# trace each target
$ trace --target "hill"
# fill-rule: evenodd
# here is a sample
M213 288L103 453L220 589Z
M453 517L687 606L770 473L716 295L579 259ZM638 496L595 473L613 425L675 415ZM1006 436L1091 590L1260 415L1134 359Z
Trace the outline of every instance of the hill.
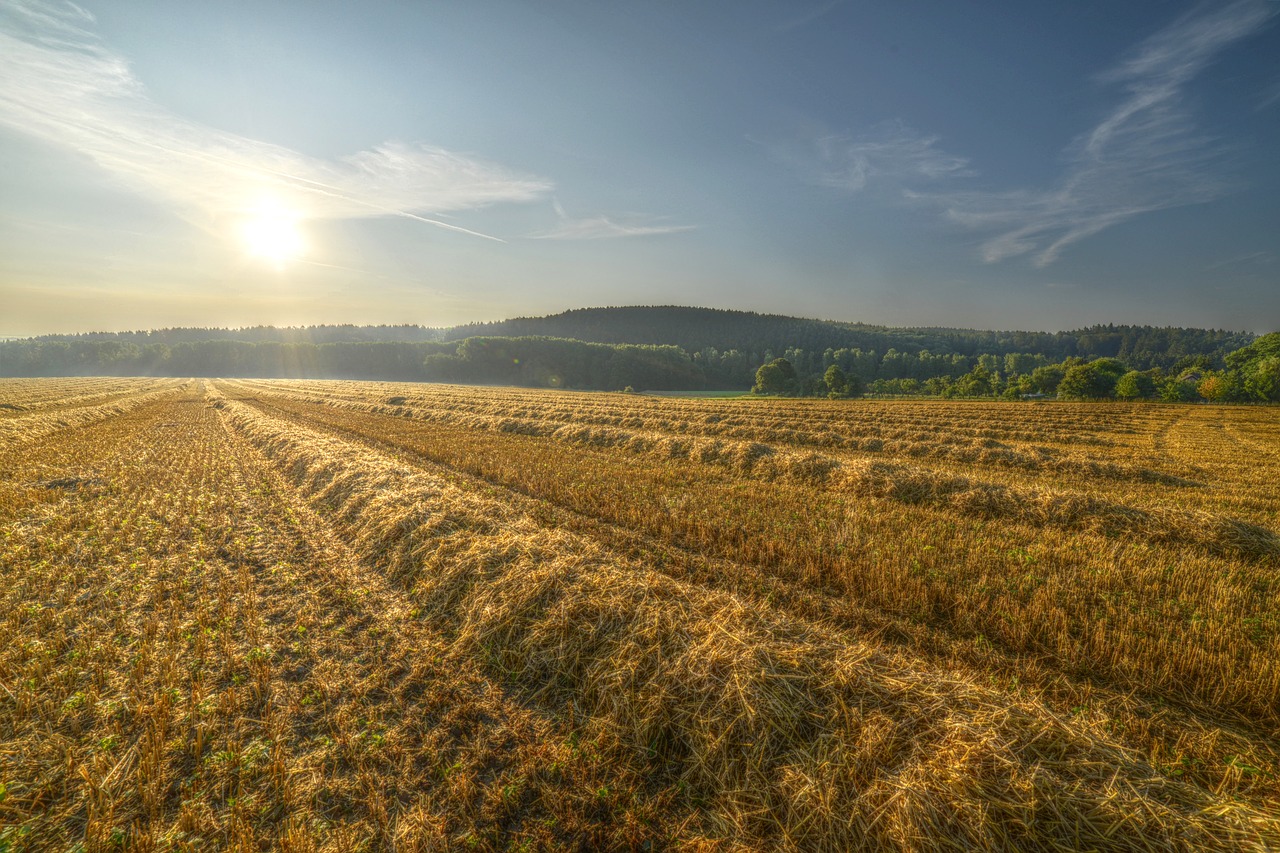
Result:
M1042 355L1054 361L1072 357L1117 357L1137 368L1167 367L1187 356L1204 355L1217 362L1227 353L1249 344L1255 336L1245 332L1170 327L1098 325L1078 330L1054 332L1002 331L916 327L892 327L729 310L674 306L632 306L576 309L543 317L522 317L491 323L474 323L443 330L441 340L460 340L470 337L505 337L546 336L600 343L678 346L691 353L709 349L779 354L791 348L815 352L845 348L884 353L891 349L916 354L924 350L937 354L956 354L970 357L1016 353Z
M695 390L750 387L762 362L785 356L802 377L820 377L831 364L866 381L921 383L939 376L953 382L976 367L1007 380L1071 358L1112 358L1135 370L1221 369L1227 355L1253 343L1253 334L1218 330L1105 325L1060 332L994 331L939 328L902 328L673 305L577 309L543 317L529 317L435 329L418 325L200 328L48 336L0 342L0 376L151 375L424 380L603 389ZM911 392L908 388L884 386L877 393Z

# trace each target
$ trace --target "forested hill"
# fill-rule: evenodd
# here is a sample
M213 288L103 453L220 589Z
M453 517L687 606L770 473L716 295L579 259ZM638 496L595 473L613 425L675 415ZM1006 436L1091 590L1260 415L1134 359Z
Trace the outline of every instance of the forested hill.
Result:
M1069 357L1116 357L1137 368L1168 367L1189 356L1206 356L1218 363L1227 353L1248 345L1255 338L1251 333L1192 328L1100 325L1078 330L1054 332L996 331L940 328L904 328L800 318L741 311L673 306L637 306L576 309L553 315L463 325L440 329L408 324L372 326L326 325L287 328L262 326L228 329L188 327L141 331L42 336L25 340L43 343L114 342L139 346L229 341L256 344L331 344L456 342L471 337L554 337L598 343L679 346L690 354L710 349L751 353L853 349L883 353L893 349L903 353L959 354L968 357L1021 353L1044 356L1056 362Z
M577 309L554 315L457 326L443 332L447 341L476 336L496 337L547 336L601 343L618 343L679 346L692 353L707 348L749 350L762 348L780 351L792 346L813 349L852 347L883 350L891 346L913 350L929 347L928 337L919 337L924 330L902 329L727 310L671 306L636 306Z
M1065 332L1012 332L930 328L896 328L713 309L658 306L582 309L551 316L436 329L413 325L377 326L332 325L297 328L255 327L238 329L180 328L118 333L93 333L0 341L0 376L89 375L243 376L457 381L620 389L626 386L671 390L750 387L759 366L784 356L802 376L820 376L833 364L867 381L957 379L977 366L1008 379L1068 359L1116 358L1134 370L1222 369L1227 354L1253 343L1252 334L1213 330L1110 325Z
M1251 333L1204 329L1101 325L1073 331L1051 332L993 331L939 328L900 328L799 318L739 311L671 306L638 306L576 309L549 316L470 324L443 330L442 340L458 340L475 336L498 337L546 336L594 342L678 346L691 353L707 350L781 353L792 348L818 353L829 349L854 349L884 353L891 349L914 354L924 350L937 354L957 354L970 357L1016 353L1042 355L1056 362L1069 357L1116 357L1137 368L1168 367L1188 356L1206 356L1215 361L1255 339Z

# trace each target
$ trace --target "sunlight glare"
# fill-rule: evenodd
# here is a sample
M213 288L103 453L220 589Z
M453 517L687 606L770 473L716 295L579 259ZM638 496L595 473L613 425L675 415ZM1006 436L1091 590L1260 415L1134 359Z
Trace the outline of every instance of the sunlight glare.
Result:
M300 257L307 250L306 242L299 224L300 216L274 203L260 203L241 224L238 232L244 248L252 257L267 261L279 267Z

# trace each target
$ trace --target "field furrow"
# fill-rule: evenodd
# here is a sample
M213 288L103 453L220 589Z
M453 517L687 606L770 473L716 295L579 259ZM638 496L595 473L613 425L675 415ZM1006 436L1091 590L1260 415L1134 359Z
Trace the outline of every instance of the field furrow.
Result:
M459 657L399 593L371 575L198 396L148 407L6 462L8 489L19 494L5 502L3 655L0 659L2 742L0 822L13 849L230 846L311 849L549 846L622 847L682 837L696 843L697 820L638 784L636 775L603 760L595 744L571 728L513 704L468 658ZM93 472L92 483L53 493L36 479L50 470Z
M558 470L557 482L565 482L570 500L536 490L537 481L495 478L483 461L503 457L504 451L490 447L480 448L454 435L429 433L434 443L423 443L424 435L396 430L383 421L365 429L345 418L341 424L316 418L313 407L289 408L257 401L251 404L271 414L394 454L399 461L495 493L549 527L573 530L671 577L722 590L809 619L835 625L868 641L907 648L945 669L966 668L977 677L1031 692L1065 716L1084 714L1116 740L1146 755L1176 775L1194 777L1213 790L1228 787L1265 803L1276 795L1276 787L1253 778L1241 779L1221 755L1242 756L1266 769L1280 765L1276 742L1267 727L1252 728L1234 712L1191 699L1190 708L1179 711L1177 706L1189 702L1183 690L1160 692L1147 675L1100 669L1097 657L1068 659L1040 650L1019 652L965 626L936 616L925 622L870 604L867 596L834 585L829 575L786 573L777 559L756 564L731 560L608 520L607 514L587 514L601 505L571 500L582 495L566 471L552 463L528 466L539 471ZM634 484L640 474L633 468L617 474ZM1177 744L1177 753L1168 753L1168 744ZM450 447L453 456L438 452Z
M678 417L643 416L576 411L569 407L523 405L512 410L493 405L466 407L449 399L439 400L390 396L380 400L348 394L319 393L308 387L306 401L356 411L385 414L479 430L541 436L582 446L616 448L627 452L690 456L707 447L765 447L767 452L814 455L814 451L932 460L1001 469L1024 475L1046 475L1091 481L1099 479L1178 486L1201 485L1183 476L1128 462L1109 461L1077 453L1064 455L1061 451L1030 442L1017 447L996 439L991 429L936 425L932 429L829 421L827 430L773 417L764 420L687 412ZM1061 440L1075 448L1090 442L1086 435L1075 433ZM241 386L262 394L271 394L274 386L264 381ZM811 413L820 419L821 409Z
M755 568L759 574L820 592L836 592L860 607L1019 655L1046 658L1053 669L1092 676L1103 683L1229 714L1274 714L1278 689L1277 656L1269 644L1241 643L1239 618L1265 620L1276 598L1271 587L1257 588L1252 578L1267 576L1264 564L1233 580L1222 577L1225 558L1150 542L1133 542L1067 529L1056 539L1071 547L1065 554L1025 546L1026 540L1046 540L1046 529L1033 523L1034 504L1015 528L1009 520L966 522L935 512L929 501L889 500L900 508L887 515L875 494L869 502L851 491L812 489L690 466L687 459L644 464L602 451L584 451L525 436L478 432L329 409L272 398L273 411L377 441L663 542ZM1186 621L1170 604L1171 590L1179 590L1179 608L1195 608L1198 632L1171 637L1161 623ZM1183 565L1176 578L1156 562L1162 552ZM1100 579L1095 568L1100 552L1115 569ZM888 481L889 488L909 488L917 484ZM1011 620L1009 613L1027 614L1027 619ZM1136 511L1125 520L1145 520Z
M1274 409L1247 407L672 399L390 383L80 379L0 382L0 850L117 850L943 849L1280 850L1280 522L1280 422Z
M1142 790L1199 791L1173 783L1078 723L1064 721L1039 704L976 685L959 674L926 676L918 659L871 648L850 636L703 588L674 581L574 533L549 529L489 492L473 491L375 450L228 402L234 423L323 508L366 561L400 582L418 604L451 630L456 642L550 707L566 701L588 712L593 722L688 781L723 820L740 832L794 838L801 829L838 847L897 844L923 830L920 819L959 834L954 842L989 847L1072 838L1128 848L1136 839L1115 840L1088 827L1106 795L1082 769L1093 765L1087 754L1098 749L1144 780ZM930 786L937 756L957 747L996 775L986 778L1007 813L979 829L959 816L971 806ZM1012 792L1038 790L1051 783L1068 814L1061 820L1041 815ZM994 725L997 733L967 731L962 720ZM890 750L872 760L864 751L875 743ZM873 817L891 813L890 826L880 827ZM895 787L902 778L911 778L910 793ZM1182 841L1164 836L1158 843L1180 845ZM1054 743L1051 756L1036 745Z
M42 413L102 405L137 395L153 389L175 386L179 383L171 379L110 379L89 377L53 380L45 379L0 379L0 419L18 417L28 413Z
M9 410L11 416L0 418L0 451L43 439L61 430L78 427L126 413L147 403L180 394L181 383L177 380L137 380L127 389L105 394L85 394L78 401L62 405L48 404L28 407L18 403L9 403L22 408ZM26 399L10 390L10 399ZM29 383L36 380L22 380Z

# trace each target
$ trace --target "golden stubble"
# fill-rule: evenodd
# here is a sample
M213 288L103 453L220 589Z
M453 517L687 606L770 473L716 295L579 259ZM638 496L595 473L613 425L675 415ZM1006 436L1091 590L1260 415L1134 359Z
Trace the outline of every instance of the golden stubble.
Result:
M1276 588L1276 410L1259 408L674 399L383 383L25 380L0 386L0 424L23 421L33 437L0 441L0 519L4 525L0 731L5 791L0 820L16 847L183 849L199 844L250 849L792 848L797 849L1258 849L1279 844L1276 728L1280 689Z

